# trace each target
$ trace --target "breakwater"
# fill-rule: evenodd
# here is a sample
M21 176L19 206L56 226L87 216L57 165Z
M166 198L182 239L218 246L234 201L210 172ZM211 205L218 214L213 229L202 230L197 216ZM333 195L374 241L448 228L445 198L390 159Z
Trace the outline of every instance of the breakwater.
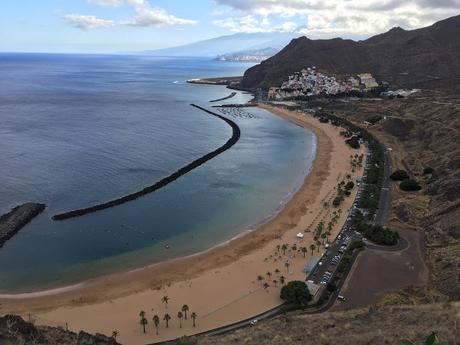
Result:
M241 134L240 128L236 123L229 119L195 104L190 105L220 119L227 123L232 129L232 135L225 144L188 164L182 167L173 173L150 186L146 187L140 191L103 203L85 208L74 210L59 214L53 215L52 220L63 220L77 217L92 213L113 207L129 202L146 195L154 192L162 188L210 160L229 149L238 142Z
M234 95L235 97L237 93L236 92L232 92L231 94L225 97L209 101L212 103L226 100L234 97Z
M21 229L35 217L39 214L47 207L43 204L33 203L27 203L18 206L14 208L9 212L5 214L0 217L0 249L6 241L10 239Z

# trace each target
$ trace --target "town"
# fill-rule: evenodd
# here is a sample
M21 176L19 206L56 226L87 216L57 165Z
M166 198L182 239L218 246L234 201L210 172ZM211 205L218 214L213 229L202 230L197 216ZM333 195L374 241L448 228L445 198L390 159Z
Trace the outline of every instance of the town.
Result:
M302 70L291 75L280 87L271 87L268 92L268 100L272 100L276 101L323 95L334 95L345 94L355 92L368 92L380 86L371 73L364 73L353 76L346 77L342 79L334 76L328 75L319 71L314 66Z

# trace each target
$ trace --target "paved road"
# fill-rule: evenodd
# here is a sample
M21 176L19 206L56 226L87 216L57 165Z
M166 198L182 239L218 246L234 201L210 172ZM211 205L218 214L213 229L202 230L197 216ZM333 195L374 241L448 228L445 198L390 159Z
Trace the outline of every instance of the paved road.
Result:
M384 179L382 188L380 196L379 204L377 212L375 219L375 223L379 225L385 225L387 219L391 204L391 181L390 177L392 170L392 164L391 157L387 149L385 149L384 156Z

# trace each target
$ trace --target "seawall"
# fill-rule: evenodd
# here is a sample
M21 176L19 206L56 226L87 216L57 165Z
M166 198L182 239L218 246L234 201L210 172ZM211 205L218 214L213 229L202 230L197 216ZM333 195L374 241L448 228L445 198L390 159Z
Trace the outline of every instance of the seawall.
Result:
M45 209L46 205L42 204L34 203L25 203L14 208L9 212L5 214L0 217L0 249L4 244L4 243L14 236L17 233L28 223Z
M85 208L70 211L55 215L51 218L54 220L63 220L81 216L117 206L129 202L146 195L154 192L166 186L191 171L229 149L239 140L241 133L239 126L231 120L197 105L192 104L190 105L220 119L227 123L232 129L232 136L228 139L226 143L215 150L182 167L173 173L150 186L146 187L140 191L103 203Z

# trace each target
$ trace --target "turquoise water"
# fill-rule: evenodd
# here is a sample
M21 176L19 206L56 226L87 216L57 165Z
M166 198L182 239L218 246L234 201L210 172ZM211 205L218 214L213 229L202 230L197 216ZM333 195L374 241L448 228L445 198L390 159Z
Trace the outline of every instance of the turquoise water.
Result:
M241 127L241 140L229 150L159 191L124 205L78 218L57 222L50 220L53 214L102 202L137 191L223 144L231 136L231 129L224 122L191 107L190 102L212 109L209 100L225 97L231 92L224 87L186 84L186 79L210 76L239 75L250 65L225 63L202 59L178 59L126 56L100 56L0 54L0 153L3 158L0 188L0 209L2 213L20 203L30 201L47 203L47 210L35 219L0 250L0 292L25 292L71 284L103 274L129 269L175 257L196 253L233 238L277 212L303 180L315 155L315 139L312 133L259 109L247 108L242 112L225 113ZM220 103L244 103L252 96L238 92L237 96Z

